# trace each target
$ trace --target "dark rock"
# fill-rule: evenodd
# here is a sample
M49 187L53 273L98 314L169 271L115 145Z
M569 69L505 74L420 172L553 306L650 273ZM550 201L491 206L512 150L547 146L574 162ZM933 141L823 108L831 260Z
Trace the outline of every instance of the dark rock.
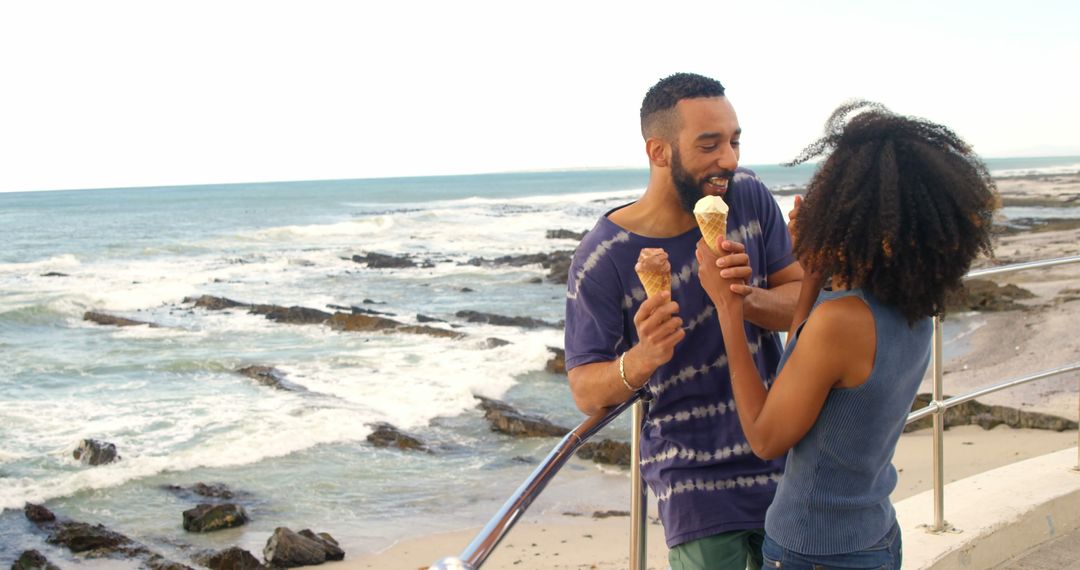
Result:
M199 500L197 497L220 500L230 500L236 498L237 494L222 483L207 484L199 482L189 488L182 487L177 485L163 485L162 488L178 495L186 500Z
M297 533L285 527L278 527L274 531L263 550L264 558L271 567L284 568L321 564L328 560L339 560L343 558L344 554L333 539L324 534L317 535L308 530L305 534ZM340 558L329 558L333 556L337 556L340 551Z
M247 308L251 305L221 297L216 297L207 295L203 295L199 297L188 297L183 300L184 303L194 303L195 307L211 310L222 310L232 308Z
M377 423L372 425L374 431L366 437L367 441L376 447L394 447L404 450L412 450L427 451L426 446L419 440L403 433L399 429L392 425L387 423Z
M554 424L542 417L525 415L506 403L499 401L479 396L475 396L480 402L477 406L485 412L485 418L493 425L491 430L518 437L561 437L568 433L569 429Z
M332 561L339 561L344 559L345 552L340 547L338 542L328 533L316 533L308 529L303 529L298 534L312 540L320 542L323 546L326 552L326 559Z
M475 266L496 265L508 265L516 267L539 264L544 268L549 270L547 281L554 283L566 283L569 267L573 254L573 250L561 250L548 253L529 254L521 255L504 256L493 259L479 258L472 258L466 264Z
M465 293L470 293L475 292L475 290L471 288L467 287L464 287L460 289L460 292Z
M513 326L531 329L544 327L557 328L563 326L559 323L552 323L530 317L509 317L495 314L463 310L455 313L455 316L462 318L472 323L483 323L501 326Z
M954 292L946 298L946 312L981 311L1001 311L1027 308L1016 300L1029 299L1036 296L1031 292L1012 284L1001 286L987 279L972 279L964 282L962 290Z
M186 531L202 533L240 526L247 523L249 519L243 508L230 503L212 505L208 504L200 504L196 507L183 512L183 527Z
M1077 429L1077 422L1057 416L1035 412L1029 412L1006 406L982 404L974 399L947 409L944 414L944 427L963 425L979 425L985 429L990 429L1002 424L1015 428L1043 429L1061 431ZM932 427L933 421L930 415L904 427L905 432ZM931 395L923 393L916 396L911 408L912 412L927 406L931 400Z
M251 365L237 370L237 372L255 380L263 385L277 389L287 391L297 392L306 391L304 387L289 381L285 378L285 374L275 368L271 367L256 365Z
M439 319L421 314L417 314L416 317L418 322L422 323L437 322L446 322L445 320Z
M236 546L216 552L202 553L192 558L197 564L208 567L211 570L255 570L264 568L263 564L253 555L246 550Z
M609 510L607 511L595 511L591 517L599 519L605 518L616 517L626 517L630 516L630 511L614 510Z
M98 312L89 311L84 313L83 320L92 322L103 325L123 327L130 326L139 326L146 325L152 328L158 328L156 324L119 317Z
M485 347L489 349L508 345L513 343L508 341L494 337L488 337L485 341Z
M330 319L329 324L333 329L352 332L361 331L389 331L428 335L443 338L451 338L455 339L464 338L464 334L435 327L420 325L406 325L397 321L381 317L365 315L353 315L341 313L337 313Z
M547 267L549 270L547 278L547 282L558 284L566 284L568 280L568 275L572 260L573 252L555 252L552 256L550 263Z
M412 268L418 266L409 256L405 255L396 256L392 255L376 253L368 253L365 255L352 255L352 261L359 263L365 263L370 268Z
M26 503L24 507L24 513L27 519L37 525L54 522L56 519L55 515L50 510L43 506L38 504Z
M614 465L628 467L631 465L631 452L629 443L621 442L606 439L596 443L590 442L583 444L578 450L576 455L583 459L590 459L597 463Z
M577 232L571 230L561 229L555 230L547 230L546 235L547 239L571 239L579 242L588 232L588 230Z
M250 313L262 315L271 320L287 324L321 324L329 320L331 314L320 310L297 306L287 307L269 304L254 304L244 303L226 298L203 295L199 297L186 297L183 302L193 302L195 307L203 308L209 310L221 310L235 308L247 309Z
M387 304L386 302L376 301L366 298L362 300L363 305L364 304L372 304L383 305Z
M231 499L235 496L234 492L225 485L220 483L216 483L208 485L199 481L191 489L192 492L203 497L221 499Z
M111 463L121 459L114 444L93 439L83 439L75 450L73 450L73 456L76 460L80 460L84 464L94 466Z
M101 554L109 554L125 552L124 548L134 544L132 540L121 534L110 530L99 524L95 525L79 522L61 522L56 525L45 541L51 544L65 547L75 553L94 551Z
M250 308L250 312L256 314L260 314L273 321L286 324L322 324L327 322L331 318L331 314L320 310L298 306L286 307L274 305L255 305Z
M355 306L350 308L353 315L354 314L375 315L382 316L396 316L395 313L386 312L363 308Z
M549 346L548 348L554 355L547 363L545 368L547 372L557 374L567 374L565 359L565 350L558 348Z
M331 304L329 304L325 307L339 311L346 311L352 314L379 315L382 316L395 316L394 313L379 311L362 307L354 306L346 306Z
M68 277L69 275L64 273L58 272L48 272L40 275L43 277ZM34 551L27 551L30 552L36 552Z
M59 570L59 567L49 562L46 557L36 550L28 550L23 552L17 560L11 565L11 570Z

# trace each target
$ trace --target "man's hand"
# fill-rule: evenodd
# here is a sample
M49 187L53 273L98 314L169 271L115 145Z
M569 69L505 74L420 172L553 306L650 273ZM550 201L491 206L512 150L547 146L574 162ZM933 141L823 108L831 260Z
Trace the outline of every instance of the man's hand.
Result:
M638 365L648 371L647 378L657 368L671 360L675 345L685 337L685 332L681 326L683 322L678 316L678 304L672 301L668 291L649 298L643 302L634 318L639 344L634 347L635 359L639 359Z
M793 248L796 241L797 227L797 219L803 200L802 196L795 195L793 209L788 214L789 221L787 226Z
M700 282L714 304L719 308L733 304L741 305L745 296L749 295L754 289L745 283L752 275L752 269L749 262L749 257L745 252L745 248L741 243L725 240L719 245L726 254L720 257L715 256L702 240L698 242L697 249Z

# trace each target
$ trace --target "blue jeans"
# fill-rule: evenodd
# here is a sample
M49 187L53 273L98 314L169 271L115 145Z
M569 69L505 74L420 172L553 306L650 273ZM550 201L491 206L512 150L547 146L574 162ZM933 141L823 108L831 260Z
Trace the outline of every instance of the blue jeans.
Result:
M902 555L901 534L898 524L894 522L893 527L878 543L864 550L850 553L813 556L800 554L782 547L766 536L762 549L763 559L763 569L806 570L897 570L901 568Z

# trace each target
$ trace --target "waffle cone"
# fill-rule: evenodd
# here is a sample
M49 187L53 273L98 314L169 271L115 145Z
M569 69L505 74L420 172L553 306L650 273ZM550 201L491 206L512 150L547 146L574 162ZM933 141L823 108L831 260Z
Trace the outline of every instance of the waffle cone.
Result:
M665 291L670 292L671 288L671 272L638 271L637 274L645 289L648 298Z
M718 242L726 237L726 225L727 217L726 213L718 213L695 214L700 229L707 246L714 254L719 256L724 254L717 247Z

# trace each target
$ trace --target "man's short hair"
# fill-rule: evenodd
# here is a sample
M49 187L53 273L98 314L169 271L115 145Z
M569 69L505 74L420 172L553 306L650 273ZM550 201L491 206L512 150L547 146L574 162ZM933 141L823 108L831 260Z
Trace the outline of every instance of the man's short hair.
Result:
M693 73L676 73L660 80L646 94L640 110L641 129L643 138L658 137L668 139L673 138L678 126L674 109L679 100L695 98L722 97L725 93L725 88L719 81Z

